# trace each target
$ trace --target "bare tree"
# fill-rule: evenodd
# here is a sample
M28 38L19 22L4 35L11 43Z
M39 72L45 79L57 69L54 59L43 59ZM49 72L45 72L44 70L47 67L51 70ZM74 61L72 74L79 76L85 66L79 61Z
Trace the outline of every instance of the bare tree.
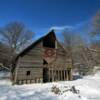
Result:
M93 15L92 21L93 31L89 33L93 36L98 35L100 36L100 11L98 11L94 17Z
M10 48L6 45L0 42L0 63L3 63L4 65L8 65L9 61L8 63L9 57L10 56L8 56Z
M1 40L0 38L1 42L2 42L9 46L10 48L10 53L9 54L10 60L11 62L14 56L15 56L16 52L18 52L20 48L32 38L33 32L29 30L27 30L25 26L24 25L24 24L17 22L12 22L8 24L4 27L0 29L0 36Z
M81 59L79 59L79 54L77 54L77 51L79 53L80 51L79 46L82 45L81 40L78 35L76 36L77 35L71 32L69 32L66 30L67 31L63 31L62 34L64 39L63 43L64 42L63 44L66 50L67 52L68 50L68 54L66 55L70 54L69 55L71 59L72 65L75 66L76 64L80 64L82 62L77 61ZM78 71L78 68L74 68L76 67L72 68L75 70L77 69Z
M92 22L92 31L88 34L90 34L91 43L91 47L90 45L89 50L93 53L94 57L94 60L95 58L97 63L98 61L100 65L99 57L100 59L100 11L98 11L94 17L93 15ZM97 55L97 56L96 57L96 55Z
M92 22L92 31L88 34L90 34L91 42L91 44L97 44L95 43L99 44L98 43L100 44L100 11L98 11L94 17L93 15ZM98 41L97 39L98 37Z
M64 31L63 33L62 31L63 38L64 36L64 42L63 40L64 44L63 42L65 48L67 48L65 49L71 52L69 52L72 60L73 60L73 52L77 51L78 49L79 51L80 46L83 46L83 42L81 37L73 32L72 34L72 32Z
M72 61L73 64L72 53L72 37L71 33L70 33L65 30L65 31L62 32L63 37L64 39L63 44L67 52L68 51L69 51L69 55Z
M93 64L93 60L94 60L92 56L90 51L89 51L87 46L84 42L81 36L74 33L69 32L65 31L61 34L63 34L64 40L64 45L66 49L70 55L72 62L73 67L74 65L73 70L76 70L77 69L80 74L83 75L90 73L92 73L91 68L92 70Z

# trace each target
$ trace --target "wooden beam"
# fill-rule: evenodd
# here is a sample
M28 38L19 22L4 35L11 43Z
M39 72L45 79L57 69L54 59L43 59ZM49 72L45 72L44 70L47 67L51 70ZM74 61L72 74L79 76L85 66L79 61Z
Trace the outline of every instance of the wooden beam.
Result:
M52 74L53 76L52 77L54 83L54 69L53 67Z
M65 80L65 68L64 70L64 82Z
M62 70L60 70L61 72L61 82L62 80Z

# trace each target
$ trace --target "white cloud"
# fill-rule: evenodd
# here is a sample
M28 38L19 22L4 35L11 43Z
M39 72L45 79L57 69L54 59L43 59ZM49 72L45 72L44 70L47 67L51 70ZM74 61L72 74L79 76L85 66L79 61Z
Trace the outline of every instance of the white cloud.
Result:
M65 29L72 29L74 27L70 26L54 26L49 29L52 30L52 29L61 31Z

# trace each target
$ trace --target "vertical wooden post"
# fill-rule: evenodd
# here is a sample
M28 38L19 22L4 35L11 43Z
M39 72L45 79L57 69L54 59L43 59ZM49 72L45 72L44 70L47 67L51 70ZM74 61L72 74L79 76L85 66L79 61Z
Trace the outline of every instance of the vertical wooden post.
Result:
M57 41L55 41L55 47L57 50Z
M65 80L67 80L67 70L65 70Z
M55 68L53 71L53 76L55 82Z
M64 82L65 80L65 69L64 71Z
M68 80L68 68L66 72L67 78L67 82Z
M72 69L70 69L70 80L72 80L73 79L72 74Z
M57 70L58 72L58 77L57 75L58 79L57 79L59 82L59 69Z
M56 75L57 79L56 79L58 82L58 70L56 70Z
M61 71L60 75L61 73L61 82L62 80L62 69L59 71Z
M52 83L54 81L54 77L53 68L52 69Z
M58 72L59 72L59 82L60 80L60 76L61 78L60 73L60 68Z
M48 68L49 74L49 83L50 81L50 68Z
M57 81L59 81L59 72L57 68Z
M18 78L17 74L18 76L18 72L20 61L20 57L17 64L17 65L15 69L15 71L14 82L15 84L17 81L17 76Z
M59 68L58 71L58 82L60 79Z

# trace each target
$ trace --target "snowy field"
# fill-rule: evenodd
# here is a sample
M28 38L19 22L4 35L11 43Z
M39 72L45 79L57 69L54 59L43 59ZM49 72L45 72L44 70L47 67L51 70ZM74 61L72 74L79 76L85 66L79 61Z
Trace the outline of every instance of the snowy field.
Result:
M87 76L82 79L80 79L73 81L60 82L54 83L39 84L23 85L16 85L12 86L10 81L7 79L0 79L0 100L100 100L100 73L99 71L96 75L92 76ZM55 86L57 87L62 91L58 94L54 94L56 93L51 92L51 87L52 87ZM80 92L76 94L70 91L65 91L69 89L73 86L74 84L75 88ZM1 73L0 77L4 74L2 73ZM4 75L6 75L5 73Z

